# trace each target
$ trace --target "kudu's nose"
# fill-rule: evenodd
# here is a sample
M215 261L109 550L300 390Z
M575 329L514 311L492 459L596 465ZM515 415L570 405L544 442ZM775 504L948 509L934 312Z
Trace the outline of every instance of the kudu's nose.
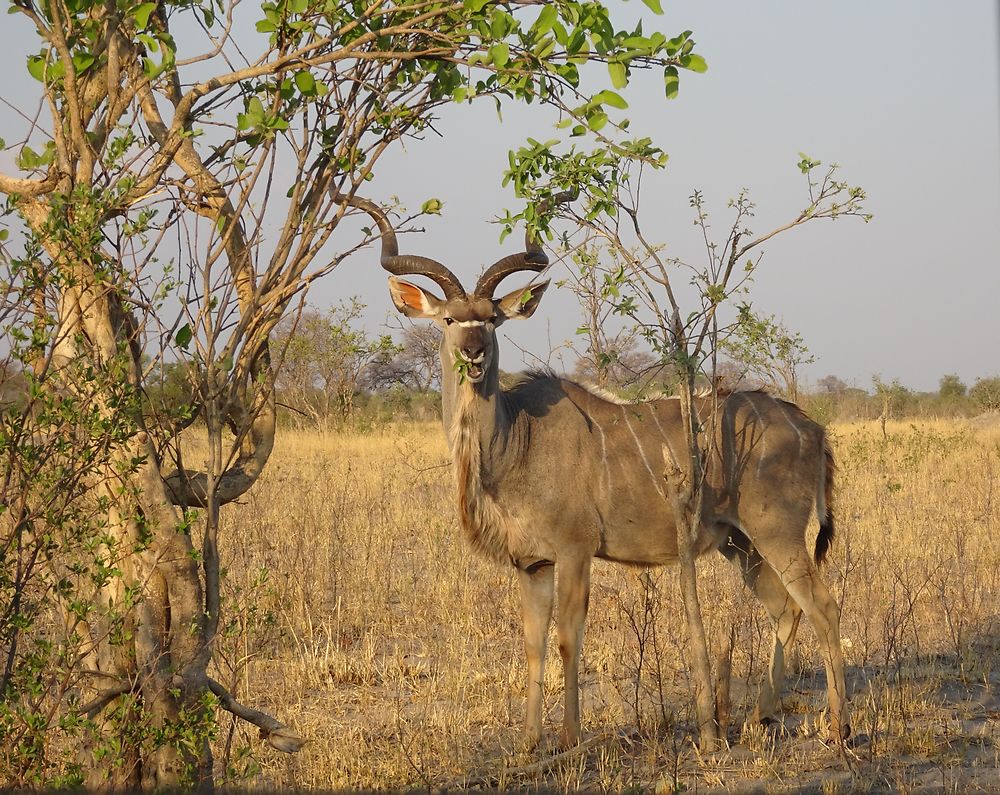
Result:
M475 345L471 346L462 346L462 355L470 362L477 362L483 358L485 351L484 347L481 345Z

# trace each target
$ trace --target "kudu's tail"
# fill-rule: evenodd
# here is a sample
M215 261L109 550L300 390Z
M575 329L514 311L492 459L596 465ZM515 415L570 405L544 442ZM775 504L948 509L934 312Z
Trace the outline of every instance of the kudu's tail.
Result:
M834 476L836 467L828 439L824 433L823 440L823 460L819 480L817 498L817 512L820 523L820 529L816 542L814 556L817 565L822 564L828 551L832 544L835 537L835 527L832 503Z

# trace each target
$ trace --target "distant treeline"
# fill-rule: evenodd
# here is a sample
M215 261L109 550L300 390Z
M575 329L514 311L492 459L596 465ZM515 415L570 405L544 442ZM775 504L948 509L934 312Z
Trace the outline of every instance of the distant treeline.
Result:
M289 427L350 428L363 431L392 422L437 420L442 416L438 372L421 379L412 376L412 369L391 367L396 357L388 355L382 368L360 368L355 378L297 379L279 378L276 392L279 424ZM799 390L796 402L819 423L885 419L973 417L988 412L1000 412L1000 376L980 378L969 388L955 375L942 376L937 392L920 392L904 386L898 380L887 383L875 378L871 391L849 386L834 375L823 378L810 390ZM145 384L144 404L151 413L184 416L197 402L187 367L178 363L153 369ZM8 409L23 405L28 383L21 371L9 368L0 371L0 405ZM647 382L641 390L634 384L605 383L604 388L631 400L671 391L668 384ZM747 389L762 388L780 396L789 397L779 385L744 379L735 384L722 382L725 389ZM502 383L508 386L519 378L519 374L502 373ZM375 371L392 376L373 377Z

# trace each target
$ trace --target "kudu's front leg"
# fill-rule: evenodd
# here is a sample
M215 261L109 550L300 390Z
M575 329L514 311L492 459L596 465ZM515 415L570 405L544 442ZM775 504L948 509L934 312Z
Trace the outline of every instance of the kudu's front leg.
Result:
M527 700L524 741L527 750L533 750L540 740L542 729L542 701L547 637L553 606L554 582L554 566L548 562L525 569L518 568L518 576L521 589L525 647L527 662Z
M579 669L584 629L589 602L591 557L579 559L563 559L559 560L558 585L558 598L559 602L558 623L559 649L564 668L564 720L561 745L568 748L578 744L580 740Z

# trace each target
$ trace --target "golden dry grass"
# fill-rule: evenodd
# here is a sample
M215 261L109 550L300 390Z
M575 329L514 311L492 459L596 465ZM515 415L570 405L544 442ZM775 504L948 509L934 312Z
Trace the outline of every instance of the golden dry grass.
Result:
M1000 754L1000 426L991 430L956 421L889 424L887 440L874 423L836 426L838 537L824 574L840 604L855 733L861 737L848 764L819 740L825 694L821 660L810 629L804 625L786 685L783 732L741 727L751 709L772 640L767 619L721 556L702 561L699 584L712 638L734 637L732 750L706 760L692 750L684 657L685 634L675 573L596 564L582 675L586 749L554 765L539 764L549 751L530 756L517 751L525 691L517 587L512 572L475 558L463 543L457 524L446 450L440 425L398 426L370 435L283 432L266 475L243 503L224 513L225 593L230 610L217 673L246 701L292 724L311 741L301 753L286 757L263 747L245 727L222 723L217 751L231 781L250 786L312 788L428 788L483 783L501 787L676 790L804 787L830 793L854 787L908 790L925 786L996 787ZM552 641L546 671L546 722L553 737L561 717L561 666Z

